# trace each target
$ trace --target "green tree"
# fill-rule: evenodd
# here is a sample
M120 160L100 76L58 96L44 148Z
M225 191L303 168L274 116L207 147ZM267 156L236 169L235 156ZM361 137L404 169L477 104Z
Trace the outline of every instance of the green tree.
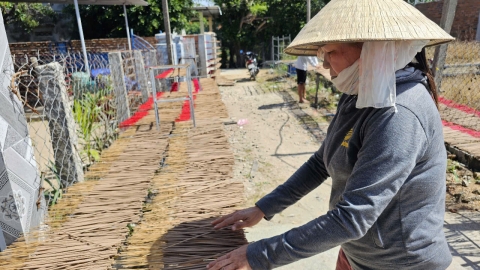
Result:
M223 52L222 63L230 63L230 67L237 66L241 67L240 54L240 50L252 50L256 52L263 51L269 60L271 36L277 36L290 35L292 40L306 23L307 4L307 0L271 0L267 1L261 0L215 0L216 4L221 7L223 15L216 19L217 27L217 34L222 43L223 49L229 52L228 56L229 61L223 58L227 55ZM311 0L311 17L315 16L330 0ZM411 4L429 2L435 1L433 0L403 0Z
M257 34L263 28L262 23L266 20L265 15L268 11L268 5L266 1L246 0L234 0L226 1L216 0L215 3L221 7L223 15L218 18L216 22L218 24L217 31L218 38L222 41L222 46L227 47L229 51L229 62L231 67L237 66L241 65L240 56L240 50L245 50L254 45Z
M291 35L293 39L296 35L306 23L306 0L272 0L268 1L256 0L231 0L227 1L215 0L216 4L222 8L223 15L218 18L216 22L219 26L217 32L218 37L222 40L222 46L229 50L229 60L230 66L242 66L240 59L240 50L252 50L259 54L261 49L267 56L270 49L270 41L272 36ZM311 13L313 17L329 0L319 0L315 1L311 1ZM236 57L237 61L233 61Z
M104 38L125 37L125 22L123 10L123 6L110 6L84 5L80 7L80 13L82 20L85 39ZM160 31L164 31L164 26L162 8L162 0L146 0L149 6L127 6L127 14L130 28L134 29L135 34L142 36L152 36ZM169 0L169 10L170 22L172 30L179 30L183 29L194 15L190 8L193 5L192 0ZM70 13L74 18L75 12L73 5L69 5L64 12ZM72 29L77 35L79 30Z
M0 7L4 21L6 25L18 23L25 31L30 32L35 28L39 26L41 18L50 17L56 15L50 5L37 3L20 3L0 2Z

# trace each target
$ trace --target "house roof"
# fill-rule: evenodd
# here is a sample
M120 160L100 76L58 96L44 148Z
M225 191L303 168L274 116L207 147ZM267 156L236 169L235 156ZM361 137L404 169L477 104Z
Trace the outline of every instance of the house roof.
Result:
M221 15L223 15L219 6L198 6L190 8L195 11L203 13L203 16L206 17L217 17Z

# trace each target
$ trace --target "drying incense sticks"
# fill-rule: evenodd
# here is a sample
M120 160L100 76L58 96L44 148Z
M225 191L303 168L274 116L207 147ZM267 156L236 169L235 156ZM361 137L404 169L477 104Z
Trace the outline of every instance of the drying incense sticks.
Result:
M246 243L243 232L234 232L226 229L218 231L211 230L210 221L215 217L230 212L243 202L243 183L232 182L233 157L223 131L220 119L227 117L226 109L221 101L217 86L212 79L201 79L202 89L198 94L195 102L198 128L192 128L190 122L173 123L182 108L181 102L160 106L161 131L157 132L153 126L154 116L151 111L134 126L128 128L112 146L102 154L102 160L91 167L86 175L87 181L72 186L59 203L50 209L47 221L48 229L36 231L24 236L30 241L20 241L10 246L6 252L0 253L0 269L104 269L137 267L160 269L199 269L215 258ZM186 86L181 83L179 92L169 93L172 97L186 95ZM151 193L157 193L150 204L144 204L145 196ZM139 222L142 217L143 221L132 230L127 225Z

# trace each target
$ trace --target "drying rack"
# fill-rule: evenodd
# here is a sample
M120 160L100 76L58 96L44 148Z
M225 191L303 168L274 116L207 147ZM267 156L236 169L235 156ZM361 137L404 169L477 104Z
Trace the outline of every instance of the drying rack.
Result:
M191 69L191 64L179 64L177 65L169 65L153 66L149 68L150 77L152 89L154 108L157 130L160 130L160 117L159 113L158 108L159 103L173 102L184 101L189 101L190 109L190 118L193 122L193 126L196 127L195 116L194 111L192 86ZM175 74L171 72L172 68L173 70L177 69L179 74L181 69L185 69L185 77L187 85L188 93L188 97L165 99L157 99L156 83L156 79L154 73L159 70L166 70L163 79L167 77L169 73ZM162 74L158 75L162 77Z

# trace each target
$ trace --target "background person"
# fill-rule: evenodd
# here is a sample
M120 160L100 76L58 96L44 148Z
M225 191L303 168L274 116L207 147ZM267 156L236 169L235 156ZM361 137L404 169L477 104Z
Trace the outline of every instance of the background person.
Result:
M305 85L307 77L308 66L310 65L314 67L314 68L318 66L318 61L317 57L309 56L299 56L296 61L294 65L296 69L297 77L297 86L299 98L299 103L304 103L306 100L306 89Z

